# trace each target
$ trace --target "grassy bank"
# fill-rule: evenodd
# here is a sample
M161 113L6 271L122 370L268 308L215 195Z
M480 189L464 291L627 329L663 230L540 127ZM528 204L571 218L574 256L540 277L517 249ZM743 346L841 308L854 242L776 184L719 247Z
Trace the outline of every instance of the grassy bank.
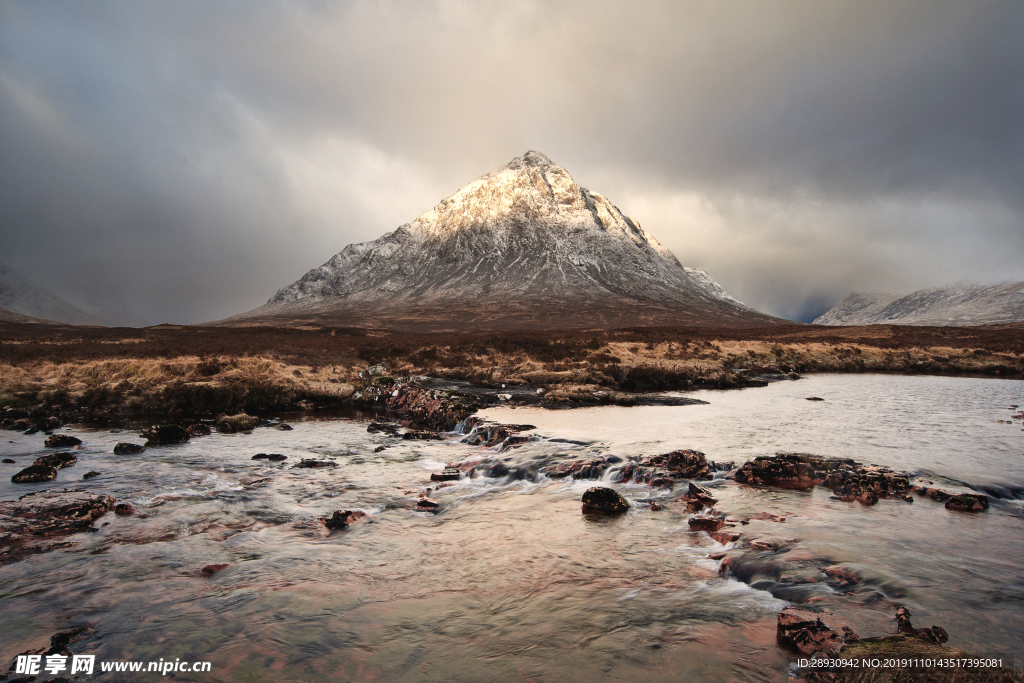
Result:
M0 405L26 406L43 404L99 414L116 413L127 415L282 410L313 404L342 403L366 383L359 373L369 365L386 361L391 375L425 374L493 386L523 384L544 388L550 402L590 402L596 393L743 386L749 377L767 373L873 372L1024 377L1024 328L1017 326L978 328L921 328L886 326L827 328L797 325L748 330L671 328L545 332L434 334L415 335L352 329L217 328L161 326L139 330L0 324Z

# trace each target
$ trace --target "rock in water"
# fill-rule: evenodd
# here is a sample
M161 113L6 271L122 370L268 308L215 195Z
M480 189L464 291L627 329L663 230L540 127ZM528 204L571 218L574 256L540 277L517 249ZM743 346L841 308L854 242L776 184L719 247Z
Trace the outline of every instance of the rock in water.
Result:
M55 538L94 529L91 523L113 508L115 500L112 496L95 494L86 491L60 490L51 490L29 493L16 501L0 501L0 537L3 541L0 545L0 564L10 563L28 555L69 546L67 542L52 540Z
M46 439L44 443L45 447L64 448L68 448L82 444L81 440L72 436L64 434L53 434Z
M343 511L335 511L331 518L324 520L325 525L328 529L335 530L340 530L345 529L357 521L366 517L368 515L364 512L359 510L347 510Z
M48 465L31 465L15 474L11 479L12 483L35 483L54 480L57 476L57 469Z
M781 645L793 648L803 655L808 656L815 654L836 655L843 644L843 637L840 632L829 627L822 619L822 614L794 608L786 608L778 614L777 631L777 639Z
M52 467L58 470L73 465L78 461L76 456L72 453L66 452L60 452L39 457L33 462L33 466L47 466Z
M981 512L987 510L989 506L988 497L981 494L971 494L963 493L951 496L945 503L945 507L949 509L968 512Z
M629 511L629 503L618 492L613 489L605 487L594 487L587 490L582 497L582 507L584 512L598 512L608 514L620 514Z
M147 439L146 446L177 444L187 442L190 437L189 432L178 425L172 424L165 424L163 425L158 425L143 429L140 435L143 438Z
M140 454L147 449L143 446L127 442L118 442L113 449L113 453L118 455L135 454Z
M276 293L263 307L228 319L221 324L251 324L257 321L287 325L344 320L346 325L367 325L413 330L611 327L644 324L746 326L772 324L780 321L744 305L729 296L706 272L683 267L672 253L604 197L577 185L566 170L539 152L531 151L469 184L415 220L371 242L350 245L327 262Z

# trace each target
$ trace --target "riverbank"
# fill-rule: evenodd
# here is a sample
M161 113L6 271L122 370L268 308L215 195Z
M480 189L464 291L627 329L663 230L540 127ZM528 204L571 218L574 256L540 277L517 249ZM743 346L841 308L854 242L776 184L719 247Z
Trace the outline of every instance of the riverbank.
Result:
M253 413L357 404L370 379L368 368L383 362L390 377L427 376L466 383L492 395L536 396L546 406L630 404L647 392L757 386L772 378L791 378L810 372L889 373L1024 378L1024 330L1019 326L968 328L930 328L887 326L836 328L797 325L748 330L689 328L409 335L382 331L346 329L218 328L163 325L144 329L49 326L0 323L0 405L114 420L146 415L166 416Z

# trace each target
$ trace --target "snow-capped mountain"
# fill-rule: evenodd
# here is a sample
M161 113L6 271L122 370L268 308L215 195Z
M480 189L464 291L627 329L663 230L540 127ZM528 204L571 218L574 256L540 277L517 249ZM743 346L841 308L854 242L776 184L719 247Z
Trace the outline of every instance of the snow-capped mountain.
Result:
M779 321L733 299L704 271L683 267L672 253L604 197L577 185L566 170L537 151L530 151L495 172L470 183L415 220L371 242L349 245L327 262L276 293L264 306L222 322L230 324L325 322L337 324L367 324L422 329L611 326L642 324L732 325L768 324Z
M44 320L79 325L122 326L140 326L148 324L144 319L129 310L91 299L82 299L73 303L30 281L5 264L0 261L0 308L6 309L10 313ZM5 320L17 322L30 322L5 316Z
M967 326L1024 322L1024 282L1007 282L996 284L982 284L959 282L950 285L917 291L904 296L889 294L852 294L838 305L815 320L813 324L830 325L853 325L888 324L942 326Z

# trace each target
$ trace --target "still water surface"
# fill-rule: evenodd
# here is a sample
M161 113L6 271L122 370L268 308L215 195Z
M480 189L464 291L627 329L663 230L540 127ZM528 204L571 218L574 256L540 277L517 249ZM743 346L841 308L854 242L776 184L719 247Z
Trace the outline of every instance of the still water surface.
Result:
M919 473L950 491L1024 486L1024 430L1008 423L1010 404L1024 405L1024 382L957 378L825 375L742 391L694 393L708 405L565 410L494 408L482 414L489 420L537 425L535 440L505 454L451 442L409 442L365 431L371 414L329 418L284 416L296 429L204 437L132 456L113 456L110 449L120 440L140 441L134 433L69 428L86 443L77 463L47 484L13 485L9 476L43 452L42 437L5 432L0 454L18 461L0 471L0 498L9 499L42 488L77 486L132 502L146 517L105 515L99 533L76 535L77 549L30 557L0 569L0 647L5 658L45 644L55 631L92 623L96 636L71 648L106 660L209 659L213 673L167 680L242 681L784 681L788 658L774 645L775 614L790 602L717 572L718 563L706 557L723 546L688 529L686 513L677 502L656 513L639 503L625 517L596 521L583 518L578 500L593 481L549 480L535 470L563 458L595 455L632 456L696 447L713 460L737 462L783 449L846 457ZM1016 498L996 500L985 514L952 513L931 500L883 501L871 508L831 500L827 491L756 490L716 479L717 508L739 518L762 510L788 516L784 525L756 521L741 529L745 535L793 539L804 555L857 569L866 590L842 596L823 584L812 587L816 603L847 618L862 636L890 633L894 604L909 605L917 626L942 625L957 647L1024 656L1024 511ZM466 479L432 494L443 504L437 516L413 509L416 498L446 461L482 458L508 459L510 477ZM348 531L327 534L318 519L340 509L363 509L372 516ZM677 495L632 485L618 487L633 502ZM304 456L334 460L334 469L290 469ZM284 453L289 459L278 465L250 459L257 452ZM210 578L197 571L212 562L232 566ZM111 674L91 680L140 680ZM81 482L89 469L103 476Z

